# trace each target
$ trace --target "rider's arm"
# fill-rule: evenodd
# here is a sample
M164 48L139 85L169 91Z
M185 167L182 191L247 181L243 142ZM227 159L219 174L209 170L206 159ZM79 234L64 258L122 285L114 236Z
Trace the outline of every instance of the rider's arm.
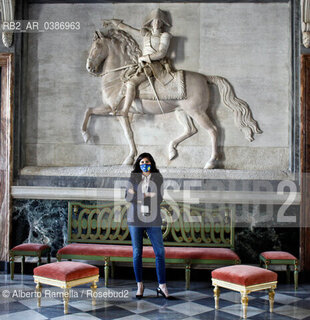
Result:
M136 35L140 35L141 30L137 29L123 23L123 20L117 19L111 19L107 20L103 20L103 26L105 26L107 27L112 25L113 27L124 31L133 33Z
M124 24L121 20L120 22L117 26L118 29L131 33L132 33L137 36L141 35L140 34L140 29L137 29L130 26L126 24Z
M159 47L158 51L149 55L149 57L151 61L155 60L159 60L165 58L167 54L168 48L169 50L170 41L171 37L172 37L170 33L166 32L165 32L161 35Z

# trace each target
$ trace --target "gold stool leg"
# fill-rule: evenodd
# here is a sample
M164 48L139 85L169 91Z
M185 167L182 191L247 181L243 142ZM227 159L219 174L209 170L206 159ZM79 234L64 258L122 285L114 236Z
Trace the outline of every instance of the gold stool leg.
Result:
M92 295L92 305L96 305L96 290L97 288L96 281L93 281L93 284L91 285Z
M243 312L243 318L246 319L247 317L248 300L248 297L246 292L241 294L242 296L241 300L242 304Z
M274 289L269 289L269 298L270 312L273 312L274 303L274 299L275 293Z
M105 285L107 288L108 284L109 268L109 258L105 258L104 263L104 273L105 277L104 282L105 280Z
M38 256L37 266L40 266L42 262L41 261L41 255Z
M21 269L21 273L23 276L24 272L25 260L25 256L22 256Z
M114 279L115 273L115 264L112 260L111 265L111 278Z
M287 284L290 284L290 265L287 265L286 268L286 272Z
M64 291L63 295L64 305L64 314L67 314L68 313L68 309L69 295L69 290L70 290L69 288L65 288Z
M10 263L10 268L11 280L15 279L14 278L14 262L15 258L13 253L11 254L10 255L10 259L9 257Z
M189 290L190 286L190 278L191 266L190 264L186 264L185 273L186 286L186 290Z
M215 309L219 309L219 301L220 293L220 289L216 284L215 287L213 291L214 292L215 308Z
M298 261L296 261L294 265L294 282L295 290L299 289L298 288Z
M38 282L36 286L36 293L38 298L37 303L37 305L40 309L41 305L41 301L42 291L42 287L41 283Z

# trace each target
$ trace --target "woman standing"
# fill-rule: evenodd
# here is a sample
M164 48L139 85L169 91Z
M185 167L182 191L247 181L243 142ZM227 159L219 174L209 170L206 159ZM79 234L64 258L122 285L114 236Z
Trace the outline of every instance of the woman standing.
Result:
M127 216L127 220L132 241L133 251L133 263L135 276L138 287L136 297L143 298L144 286L142 280L142 263L143 241L143 233L146 231L151 242L155 254L156 270L159 285L157 289L157 296L160 294L167 299L169 297L166 282L165 257L165 252L161 228L162 221L160 214L160 204L163 200L162 195L162 190L163 178L156 166L156 164L151 154L147 153L141 153L137 159L132 170L125 196L127 201L131 203Z

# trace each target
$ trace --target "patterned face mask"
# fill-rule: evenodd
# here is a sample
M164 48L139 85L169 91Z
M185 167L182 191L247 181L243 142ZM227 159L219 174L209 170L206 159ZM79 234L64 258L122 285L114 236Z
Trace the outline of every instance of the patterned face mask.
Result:
M140 165L141 170L144 172L149 172L151 169L151 165L149 164L144 164Z

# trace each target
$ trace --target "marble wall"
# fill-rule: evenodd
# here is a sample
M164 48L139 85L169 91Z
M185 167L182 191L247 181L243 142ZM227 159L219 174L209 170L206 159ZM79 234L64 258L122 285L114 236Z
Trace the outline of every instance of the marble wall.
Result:
M90 123L90 131L94 138L88 145L84 144L80 129L85 109L101 105L100 80L88 74L85 65L94 30L101 29L101 19L119 18L136 27L140 27L146 13L157 6L171 13L173 26L170 31L174 35L171 53L176 67L212 75L224 76L231 82L238 97L248 102L263 132L250 144L234 124L232 113L219 102L218 92L213 88L213 96L210 111L219 126L220 145L225 154L223 165L224 169L257 170L288 170L291 150L290 137L290 118L292 111L291 96L291 14L289 2L269 3L160 3L123 4L119 3L51 4L30 4L29 9L29 19L46 21L80 21L81 29L75 32L49 32L28 34L27 72L22 142L26 166L105 166L121 164L129 150L118 119L109 117L94 117ZM179 157L172 161L168 160L167 144L171 138L180 135L182 130L173 113L167 115L149 116L136 116L132 124L139 152L148 151L155 155L159 167L202 168L210 156L210 138L198 125L199 133L179 145Z
M52 256L54 256L59 248L63 247L67 240L68 201L50 200L19 200L15 199L13 203L12 226L12 246L13 247L18 244L31 242L34 243L41 243L50 245L52 249Z

